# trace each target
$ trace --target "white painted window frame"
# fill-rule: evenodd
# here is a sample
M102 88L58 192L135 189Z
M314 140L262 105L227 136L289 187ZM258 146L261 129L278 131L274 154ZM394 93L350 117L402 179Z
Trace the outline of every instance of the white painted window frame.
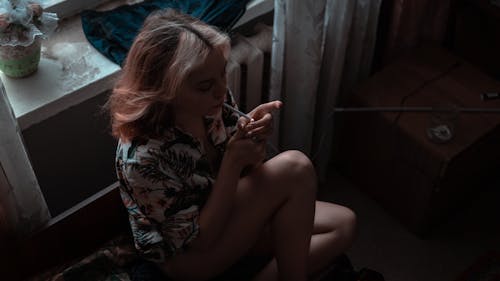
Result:
M86 9L90 9L102 4L109 2L109 0L50 0L44 0L43 5L44 9L50 12L57 13L60 19L70 17Z
M44 0L43 5L47 11L57 13L60 18L66 18L74 15L86 9L91 9L103 4L110 2L112 0ZM247 10L234 27L240 26L259 16L274 10L274 0L251 0L247 6ZM126 0L128 4L139 2L142 0Z

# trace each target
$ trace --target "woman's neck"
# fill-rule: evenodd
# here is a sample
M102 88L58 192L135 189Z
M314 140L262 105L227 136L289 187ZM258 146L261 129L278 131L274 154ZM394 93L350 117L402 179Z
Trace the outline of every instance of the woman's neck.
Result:
M201 141L202 140L206 137L206 130L203 118L199 117L195 117L191 115L187 115L179 114L175 116L175 126L190 134Z

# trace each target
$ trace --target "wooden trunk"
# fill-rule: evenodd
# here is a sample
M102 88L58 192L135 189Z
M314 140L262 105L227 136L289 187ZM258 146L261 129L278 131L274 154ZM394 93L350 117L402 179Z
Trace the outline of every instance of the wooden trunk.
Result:
M391 214L412 231L420 235L426 235L431 228L441 222L459 209L464 208L473 195L478 193L484 185L493 178L500 168L500 113L458 113L458 118L455 122L455 135L449 142L439 144L430 141L426 133L432 114L428 112L370 112L358 113L343 113L340 134L339 154L335 156L340 169L386 209ZM352 93L349 105L362 107L403 106L417 107L450 104L460 107L475 108L500 108L500 100L483 101L480 94L488 92L500 92L500 82L489 77L462 60L441 49L433 48L425 48L386 67L364 83Z

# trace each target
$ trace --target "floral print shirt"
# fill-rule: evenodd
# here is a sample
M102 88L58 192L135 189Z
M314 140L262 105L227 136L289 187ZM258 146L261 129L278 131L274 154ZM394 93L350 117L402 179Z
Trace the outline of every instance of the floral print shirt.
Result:
M128 212L135 245L144 258L157 262L161 262L183 250L199 233L199 226L198 222L201 209L205 203L211 190L217 171L212 171L206 152L199 141L187 133L176 127L172 127L165 130L162 138L156 139L150 139L141 143L134 141L130 143L118 142L116 158L116 170L120 185L120 192L122 200ZM216 149L219 165L222 158L228 138L235 132L238 116L224 107L217 116L205 117L209 137ZM226 103L236 106L233 97L228 93Z

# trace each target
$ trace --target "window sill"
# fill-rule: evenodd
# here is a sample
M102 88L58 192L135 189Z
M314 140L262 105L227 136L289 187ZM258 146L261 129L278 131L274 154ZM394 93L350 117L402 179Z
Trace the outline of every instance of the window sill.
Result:
M106 91L111 89L114 80L120 72L120 67L106 58L91 46L86 39L81 26L81 19L79 15L62 20L58 29L53 35L42 44L42 55L38 71L29 77L18 79L9 78L0 72L0 77L5 87L10 102L21 129L26 129L60 112ZM240 26L249 21L272 10L274 5L272 0L252 0L247 7L247 11L234 27ZM112 5L118 3L127 3L132 2L122 0L111 2L106 5ZM48 10L56 11L58 10L49 6ZM60 6L62 1L51 1L58 2ZM94 4L98 1L90 1ZM84 9L78 6L78 10Z
M37 72L25 78L15 79L7 77L2 73L0 77L3 82L10 102L20 127L23 130L87 99L91 98L107 89L111 88L112 78L119 73L120 67L107 59L91 46L84 36L79 15L61 22L57 32L42 44L42 57Z

